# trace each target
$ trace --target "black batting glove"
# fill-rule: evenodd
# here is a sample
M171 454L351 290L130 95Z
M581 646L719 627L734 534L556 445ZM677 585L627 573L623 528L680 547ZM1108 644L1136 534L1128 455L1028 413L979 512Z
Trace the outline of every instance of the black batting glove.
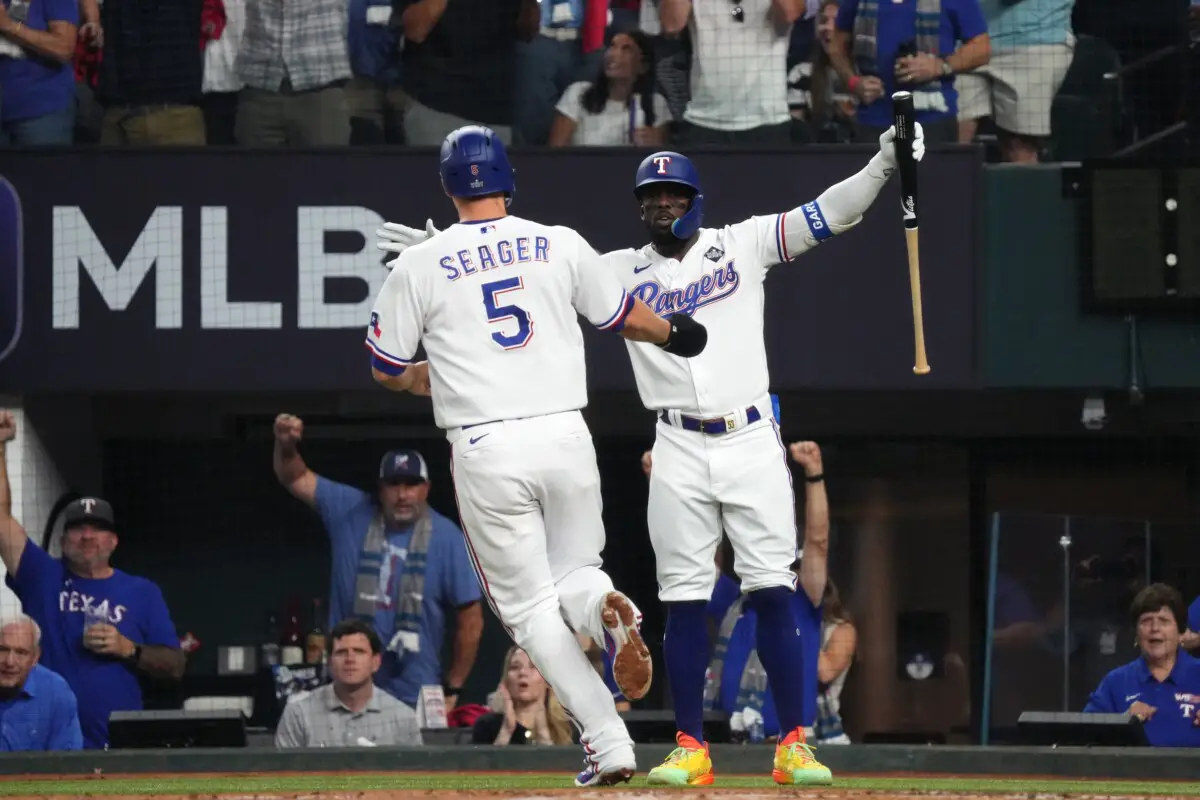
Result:
M706 328L687 314L676 313L667 318L671 325L671 330L666 341L658 346L666 352L685 358L693 357L699 354L705 349L708 337Z

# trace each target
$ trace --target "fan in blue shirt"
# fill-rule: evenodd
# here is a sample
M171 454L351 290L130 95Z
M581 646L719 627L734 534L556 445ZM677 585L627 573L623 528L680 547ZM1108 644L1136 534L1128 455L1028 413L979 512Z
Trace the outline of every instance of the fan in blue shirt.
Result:
M984 65L990 57L988 28L977 0L846 0L839 7L833 42L829 51L831 62L844 82L862 103L855 114L861 141L872 139L892 124L891 94L900 90L913 91L917 122L922 124L928 143L957 142L957 94L954 87L954 74Z
M1159 747L1200 747L1200 665L1200 661L1185 653L1180 647L1186 611L1182 596L1177 590L1164 584L1153 584L1141 590L1133 601L1131 612L1137 628L1137 644L1141 652L1137 659L1108 673L1091 696L1084 711L1099 713L1127 713L1142 720L1149 744Z
M62 677L37 663L40 653L41 631L33 619L23 614L0 624L0 752L81 750L82 741L75 696Z
M378 494L374 494L318 476L307 467L297 448L303 433L303 421L287 413L276 418L274 466L278 478L291 494L318 512L331 542L330 627L346 618L357 617L373 624L385 647L383 667L376 673L376 684L414 709L422 686L443 685L448 711L452 710L475 660L483 626L480 584L472 566L462 531L450 520L429 508L427 501L430 486L426 462L417 451L394 451L386 454L380 465ZM440 662L449 614L456 618L452 662L444 671Z
M186 660L160 588L149 580L111 567L110 558L118 543L110 504L98 498L85 497L71 503L65 510L61 560L52 557L28 538L22 526L0 506L0 554L9 572L5 580L43 631L41 662L66 680L78 699L79 721L87 749L103 749L108 743L108 718L113 711L140 710L143 705L138 673L174 681L182 678ZM0 495L7 493L7 477L0 458ZM0 411L0 443L11 429Z

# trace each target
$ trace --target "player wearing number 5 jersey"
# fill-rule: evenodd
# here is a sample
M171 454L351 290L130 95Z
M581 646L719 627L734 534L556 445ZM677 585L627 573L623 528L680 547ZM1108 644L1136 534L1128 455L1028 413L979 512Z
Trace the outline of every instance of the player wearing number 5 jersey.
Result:
M857 225L896 166L893 129L880 136L880 150L863 170L826 190L815 200L783 213L756 217L720 228L702 228L704 198L697 170L687 157L673 152L654 153L637 170L634 190L652 243L645 247L608 253L605 260L629 293L647 303L657 315L686 314L704 323L710 334L705 352L687 362L636 342L627 342L641 399L658 416L648 510L648 526L656 557L659 597L668 606L664 653L676 721L678 748L647 776L652 783L701 786L714 782L713 767L702 731L704 683L710 651L705 610L715 585L714 555L724 529L734 547L736 568L756 615L756 649L769 676L787 676L772 681L782 738L774 757L773 776L781 784L825 784L831 782L829 770L817 762L803 739L803 652L789 606L795 587L796 528L794 499L785 451L771 409L763 331L764 281L770 269ZM429 223L424 232L388 223L380 248L407 253L405 248L437 232ZM924 133L917 124L912 145L916 160L924 158Z
M460 223L402 254L375 301L366 340L376 381L391 389L431 395L436 422L451 442L453 479L469 553L488 602L512 638L529 656L580 729L588 764L575 780L579 786L627 781L635 768L633 744L604 683L578 645L568 625L594 639L611 654L617 685L629 699L642 698L649 687L652 661L638 630L640 614L600 568L604 544L599 477L592 440L580 411L587 403L585 361L578 314L598 327L680 357L696 356L708 340L704 327L683 313L664 320L627 292L579 233L507 215L514 189L513 172L501 143L489 129L469 125L450 134L441 148L441 184L456 206ZM423 342L429 361L413 363L419 343Z

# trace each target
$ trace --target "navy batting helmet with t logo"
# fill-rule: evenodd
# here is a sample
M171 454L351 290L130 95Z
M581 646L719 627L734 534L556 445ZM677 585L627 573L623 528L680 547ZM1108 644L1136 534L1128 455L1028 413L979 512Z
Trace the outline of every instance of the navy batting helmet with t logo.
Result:
M701 226L703 215L703 195L696 169L690 160L682 154L670 151L662 151L653 154L644 159L637 171L635 179L635 193L640 199L643 188L657 184L677 184L691 189L694 194L688 211L673 223L671 229L674 236L682 240L689 240Z
M494 131L486 127L472 125L462 127L449 134L443 142L440 155L440 174L443 187L447 194L453 197L474 197L502 193L506 196L506 204L510 203L515 192L514 171L509 161L503 144Z

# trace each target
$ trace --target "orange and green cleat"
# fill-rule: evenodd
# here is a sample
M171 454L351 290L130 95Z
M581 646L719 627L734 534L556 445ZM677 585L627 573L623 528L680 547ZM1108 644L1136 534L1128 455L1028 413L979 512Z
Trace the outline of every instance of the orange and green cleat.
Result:
M668 756L662 764L650 770L647 777L648 783L652 785L681 786L697 786L713 784L715 777L708 746L683 732L678 732L676 738L677 746Z
M816 760L810 747L806 742L803 728L796 728L778 744L775 753L773 767L773 778L776 783L782 785L828 786L833 782L830 770Z

